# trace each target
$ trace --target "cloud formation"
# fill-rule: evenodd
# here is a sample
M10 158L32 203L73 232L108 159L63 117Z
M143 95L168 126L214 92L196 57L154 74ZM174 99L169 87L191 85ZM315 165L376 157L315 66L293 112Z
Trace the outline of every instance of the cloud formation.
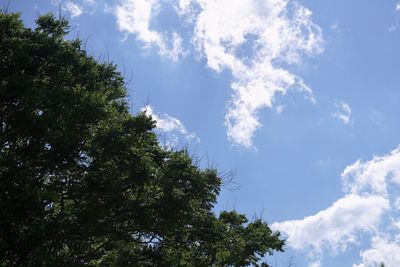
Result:
M198 55L206 59L207 67L217 72L227 70L231 72L233 79L231 83L233 94L227 106L227 112L225 118L228 139L235 144L249 148L253 146L253 137L256 130L261 127L258 115L259 110L266 107L273 108L275 96L279 94L286 94L288 90L295 89L304 93L309 100L315 101L311 90L301 78L288 70L287 65L300 64L305 56L313 55L322 51L322 38L321 29L311 21L312 12L295 1L283 0L268 0L264 1L252 0L231 1L227 0L178 0L161 3L161 0L130 0L121 2L115 9L115 14L119 29L123 32L133 34L147 47L154 45L158 47L160 55L176 60L187 54L186 49L182 48L182 39L177 31L192 28L190 41ZM151 20L156 18L165 3L171 4L176 12L178 18L182 21L180 29L171 29L172 35L167 35L150 28Z
M53 6L60 7L70 15L72 19L78 17L82 16L84 14L93 14L95 11L95 5L99 2L95 0L69 0L65 1L59 0L52 0L50 1Z
M342 180L344 191L350 193L357 194L368 193L381 195L387 197L388 193L389 184L400 185L400 147L383 156L376 156L371 160L366 162L358 161L346 167L342 174Z
M398 16L396 16L394 24L395 25L392 25L387 29L391 32L398 30L400 22L399 23L399 19ZM398 2L395 7L395 9L396 15L399 15L400 13L400 2Z
M395 266L400 266L400 257L394 257L392 253L398 252L400 248L400 236L393 229L398 229L400 225L399 206L400 202L398 197L400 181L400 147L383 156L375 156L370 160L364 162L360 160L346 167L341 176L344 191L345 195L326 209L300 220L291 220L272 224L273 228L282 232L288 236L288 246L300 251L307 251L311 259L320 261L324 252L330 252L339 253L345 251L349 245L357 244L361 234L365 237L370 237L371 248L359 252L363 262L353 267L366 267L375 266L383 261L388 267Z
M321 211L314 215L306 217L301 220L286 221L272 225L272 227L288 235L288 245L297 250L312 251L312 255L320 254L324 248L336 252L344 251L349 245L357 242L357 236L360 231L368 232L375 230L383 213L390 207L387 199L383 197L375 195L369 196L362 196L354 194L349 194L338 200L326 209Z
M345 124L349 124L350 122L351 113L352 111L349 105L345 102L341 100L342 101L336 101L335 104L337 111L332 114L332 117L338 118L340 120Z
M362 263L358 264L354 264L353 267L373 267L380 266L381 263L384 263L386 267L398 267L400 263L400 236L396 236L394 239L387 236L375 236L372 240L372 244L371 248L361 252L360 254L362 259Z
M309 97L313 98L311 90L300 78L283 67L284 64L291 64L300 63L303 55L321 52L321 32L319 27L312 23L310 11L299 4L281 0L258 1L246 0L233 2L228 0L208 1L198 1L202 9L197 18L194 35L194 40L198 52L206 57L208 67L218 72L224 69L229 69L233 76L232 84L233 94L226 109L225 124L228 129L227 134L229 139L234 143L248 148L252 146L254 132L261 126L258 116L258 111L264 107L272 107L277 93L284 94L291 88L295 88L306 93Z
M64 5L64 9L69 13L70 13L72 18L77 17L83 14L83 10L82 7L73 2L69 1L66 1Z
M186 53L182 47L182 39L176 31L174 31L169 39L166 35L150 28L151 19L159 13L161 6L160 0L128 0L126 1L121 1L115 8L114 12L116 17L119 30L128 34L134 34L138 40L142 42L145 48L147 48L153 45L157 47L160 55L175 61L177 61L180 57L185 55Z
M154 107L148 105L141 109L147 114L151 116L156 122L156 130L161 134L160 136L161 142L164 142L164 145L168 148L176 148L181 145L181 146L191 142L197 143L201 141L193 132L189 132L181 121L176 118L164 113L158 113L154 112Z

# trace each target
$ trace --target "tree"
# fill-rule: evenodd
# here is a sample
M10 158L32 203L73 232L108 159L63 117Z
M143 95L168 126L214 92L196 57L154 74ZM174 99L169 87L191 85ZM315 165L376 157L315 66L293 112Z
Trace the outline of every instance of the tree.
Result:
M51 14L37 18L37 28L33 30L25 28L18 14L0 13L0 235L0 266L238 266L257 265L265 254L282 250L284 243L278 232L272 232L266 223L260 220L249 222L246 217L233 211L223 212L217 217L212 211L220 191L221 179L215 169L200 169L192 160L186 151L171 151L161 148L154 132L155 122L144 113L131 116L125 100L126 92L123 78L114 65L109 63L99 63L85 52L80 40L64 40L69 28L66 19L56 19Z

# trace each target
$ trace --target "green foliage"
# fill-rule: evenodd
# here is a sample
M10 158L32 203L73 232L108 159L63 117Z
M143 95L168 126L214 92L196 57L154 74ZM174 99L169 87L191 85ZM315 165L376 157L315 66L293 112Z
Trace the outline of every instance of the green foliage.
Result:
M260 219L249 223L246 217L235 212L222 212L217 218L212 211L220 190L221 181L215 169L199 169L185 151L167 151L160 146L154 133L155 122L143 113L132 116L124 99L126 95L123 78L114 65L107 63L100 63L85 53L79 40L65 41L64 37L68 32L68 22L49 15L38 18L36 30L25 29L18 15L0 13L0 248L0 266L238 266L257 265L261 257L274 251L281 251L285 242Z

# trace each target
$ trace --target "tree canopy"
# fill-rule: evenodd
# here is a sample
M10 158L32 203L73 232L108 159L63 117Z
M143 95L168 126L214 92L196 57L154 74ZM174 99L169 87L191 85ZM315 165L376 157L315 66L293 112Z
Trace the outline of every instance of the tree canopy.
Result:
M0 14L0 266L237 266L260 265L264 256L283 249L284 242L278 232L273 232L264 221L259 219L252 221L234 211L225 211L217 215L213 212L222 181L215 168L201 169L185 151L166 150L160 145L154 132L155 121L144 113L131 114L126 102L126 90L123 77L112 63L98 61L86 53L79 39L69 40L64 39L69 30L68 22L48 14L36 19L36 30L24 27L19 14Z

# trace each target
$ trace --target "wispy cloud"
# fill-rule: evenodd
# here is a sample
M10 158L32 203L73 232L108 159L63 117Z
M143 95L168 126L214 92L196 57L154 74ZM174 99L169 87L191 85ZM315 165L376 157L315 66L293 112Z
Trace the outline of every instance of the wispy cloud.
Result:
M160 55L168 58L176 62L181 56L185 56L187 53L182 46L182 39L177 32L173 32L170 38L155 30L151 29L150 24L151 20L157 15L161 7L160 0L129 0L125 1L121 1L116 7L114 12L117 19L119 30L128 34L134 34L138 40L142 42L147 48L153 45L157 47Z
M156 122L157 129L161 134L160 136L161 142L165 142L165 146L169 148L176 148L181 145L185 145L187 143L193 142L197 143L201 141L193 132L189 132L181 121L176 118L164 113L158 113L154 112L154 107L148 105L141 109L146 112L146 114L151 116Z
M342 178L343 190L348 193L359 194L365 193L382 195L386 197L388 194L388 184L400 184L400 149L398 148L384 156L375 156L372 160L365 162L359 160L352 164L346 167L342 174Z
M273 228L287 234L288 238L288 245L299 251L306 251L313 260L321 261L324 252L332 252L339 253L345 250L350 246L358 243L361 233L365 237L369 237L371 241L371 248L360 252L362 263L353 267L371 267L383 262L388 266L400 266L400 258L389 252L398 252L400 248L400 237L394 229L400 220L397 207L398 201L397 187L400 183L400 147L383 156L375 156L371 160L364 162L360 160L346 167L341 176L343 191L345 195L326 209L300 220L291 220L272 224Z
M342 33L342 29L340 23L337 21L333 23L330 27L330 29L338 34L341 34Z
M311 21L312 12L296 2L287 0L269 0L265 1L249 0L236 1L226 0L177 0L160 4L160 0L129 0L121 2L115 9L115 13L119 29L123 32L133 34L148 47L152 45L158 47L160 55L176 60L187 53L182 46L182 40L177 29L171 29L172 34L168 36L155 30L150 27L151 20L156 17L163 5L172 4L185 30L193 28L192 36L188 43L192 43L197 54L205 58L207 62L207 67L219 73L225 69L231 71L233 78L231 85L233 93L228 105L225 120L228 138L235 144L249 148L253 146L253 137L256 130L261 127L258 116L259 110L266 107L272 108L276 94L285 94L291 88L305 93L306 97L314 102L312 91L300 77L289 71L286 67L291 64L300 64L305 56L317 54L322 51L322 38L321 29Z
M69 13L70 13L72 18L75 17L77 17L83 14L83 10L82 7L75 3L70 1L66 1L64 5L64 9Z
M321 29L311 21L311 11L298 4L280 0L271 0L262 2L249 0L239 1L222 0L218 1L198 1L202 10L197 17L194 34L194 41L198 52L206 57L208 67L218 72L224 69L230 70L233 76L232 86L233 94L226 109L225 124L228 128L227 136L234 143L248 148L252 146L252 142L255 131L261 127L258 116L258 111L264 107L272 107L274 103L274 98L277 93L285 94L291 87L306 93L309 97L313 98L311 90L300 78L283 67L284 64L295 64L301 62L303 55L321 52ZM243 54L244 48L249 51Z
M391 32L396 31L399 27L399 20L398 16L395 18L395 22L394 25L392 25L387 29ZM395 7L396 16L397 15L399 15L400 13L400 2L398 2Z
M321 267L321 262L317 261L311 263L307 266L310 267Z
M393 238L387 235L383 236L377 236L373 237L372 242L371 248L361 252L360 255L362 259L362 263L358 264L354 264L353 267L373 267L380 266L381 263L383 263L388 267L395 267L400 266L400 235Z
M339 101L335 102L335 104L337 111L333 113L332 112L332 117L338 118L340 120L345 124L349 124L350 123L351 113L352 111L350 105L345 102L341 100L342 101Z
M339 24L337 21L333 23L330 27L333 31L334 30L340 31L339 28Z
M58 7L59 7L60 5L64 12L65 11L73 18L79 17L85 14L94 14L98 6L103 0L68 0L64 1L60 0L51 0L51 4Z

